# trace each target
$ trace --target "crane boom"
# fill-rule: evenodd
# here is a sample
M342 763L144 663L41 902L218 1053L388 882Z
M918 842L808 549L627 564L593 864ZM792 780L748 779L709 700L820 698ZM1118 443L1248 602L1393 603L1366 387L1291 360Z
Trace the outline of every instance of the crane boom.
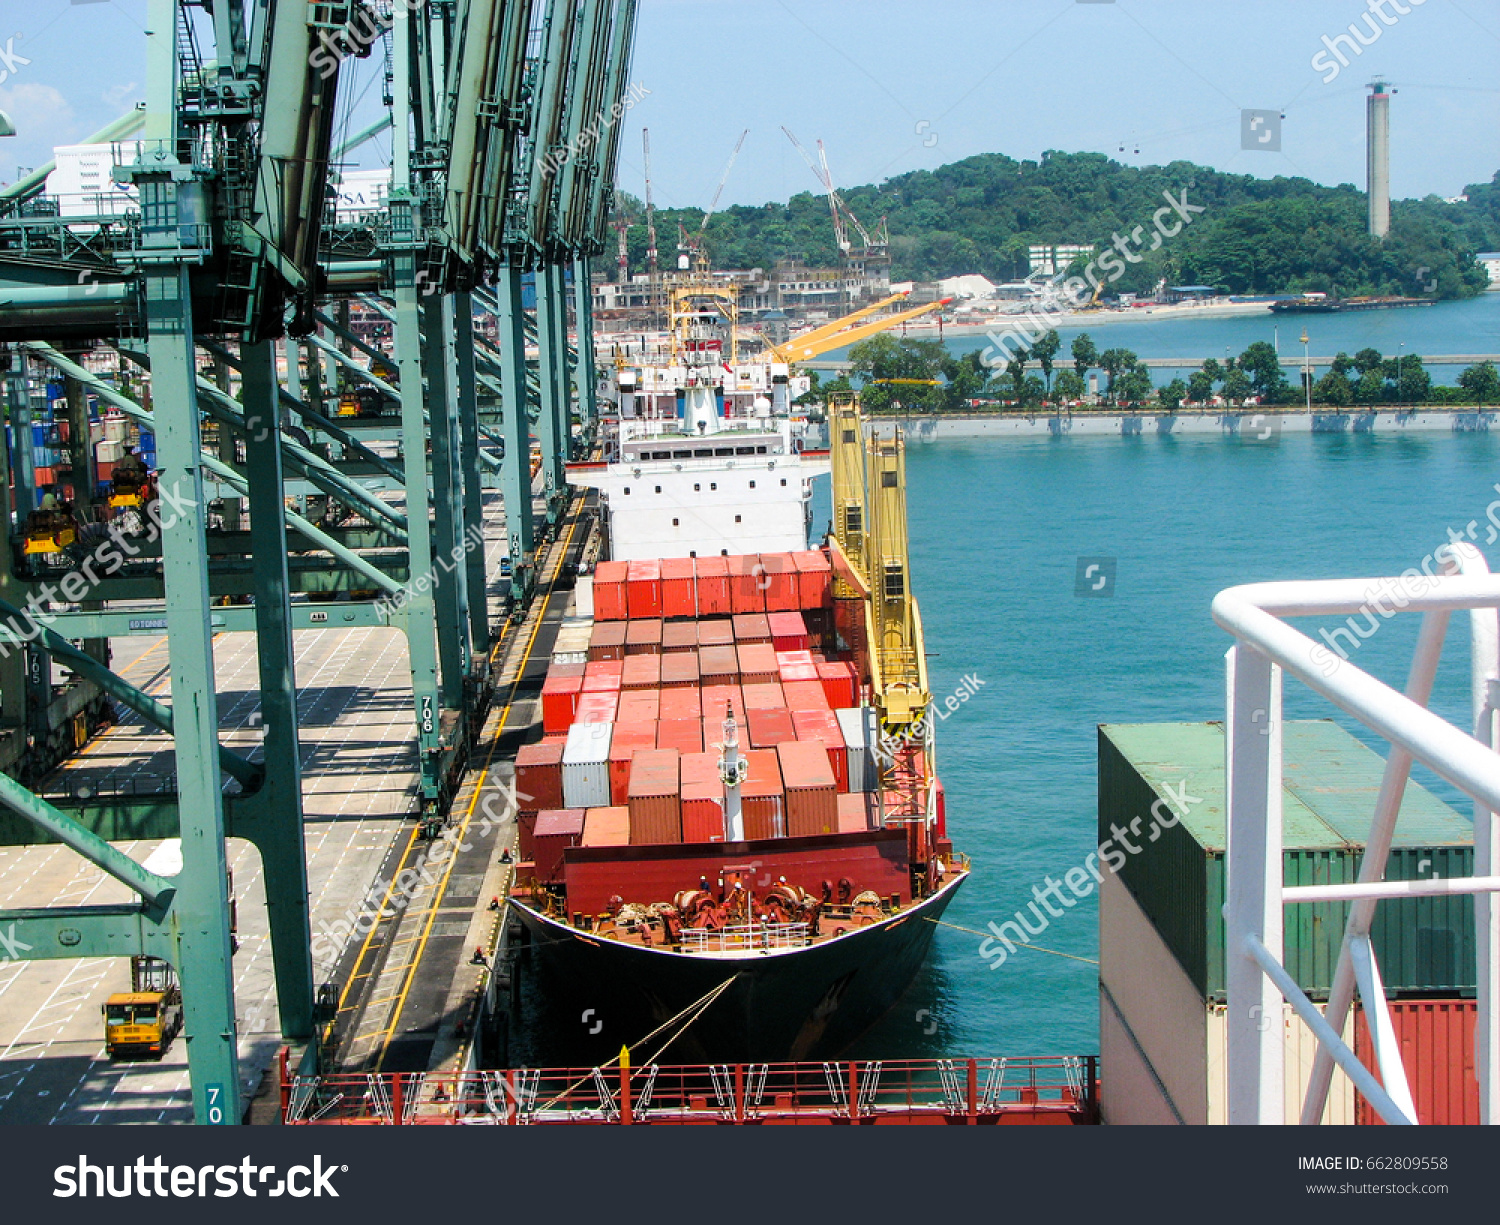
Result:
M951 302L952 298L945 298L869 322L831 333L825 333L821 338L810 341L804 337L797 337L772 350L778 360L790 362L811 360L822 353L860 341L895 326L941 309Z
M699 229L700 236L704 233L709 220L716 210L718 203L738 155L748 134L748 129L744 129L741 134L721 176L709 207L704 216Z
M654 208L651 181L649 129L643 128L643 145L645 188L645 209L647 232L647 248L646 255L648 275L654 279L657 269L657 236L654 221Z

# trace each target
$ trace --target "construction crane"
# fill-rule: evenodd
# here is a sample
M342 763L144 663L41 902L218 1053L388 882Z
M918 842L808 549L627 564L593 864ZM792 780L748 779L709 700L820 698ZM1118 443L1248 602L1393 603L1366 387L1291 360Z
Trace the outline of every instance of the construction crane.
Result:
M696 233L691 233L679 221L679 269L693 268L701 270L706 263L703 247L707 224L717 208L718 203L738 155L748 134L748 129L744 129L740 136L722 174L711 202Z
M811 361L822 353L853 344L893 327L940 310L952 302L953 298L945 298L863 323L856 321L906 296L904 293L891 296L872 306L855 311L811 332L801 334L779 345L766 344L773 361Z
M827 194L838 249L846 264L884 258L889 252L889 237L886 218L882 217L872 230L865 227L835 188L824 145L820 139L817 143L819 156L816 161L793 133L783 125L782 130L797 150ZM848 229L852 224L863 245L857 251L850 239Z
M651 181L649 129L642 128L645 189L645 221L647 229L647 242L646 259L648 276L653 286L656 278L658 257L657 236L654 221L654 207Z

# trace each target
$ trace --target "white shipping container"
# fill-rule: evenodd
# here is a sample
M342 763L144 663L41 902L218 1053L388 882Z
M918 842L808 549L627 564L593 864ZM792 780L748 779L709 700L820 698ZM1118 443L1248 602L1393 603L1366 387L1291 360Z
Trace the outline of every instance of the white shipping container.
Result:
M851 791L867 792L875 789L879 777L873 766L869 735L869 722L863 708L847 708L833 711L838 721L847 753L849 785Z
M123 445L115 441L105 441L98 444L96 451L98 463L112 463L117 462L123 457Z
M1102 1079L1101 1106L1106 1124L1222 1124L1227 1122L1227 1029L1224 1005L1204 1000L1134 898L1115 875L1106 870L1100 892L1100 1015L1101 1059L1110 1072ZM1316 1049L1316 1039L1287 1003L1280 1020L1285 1036L1285 1123L1296 1125ZM1322 1122L1329 1124L1356 1123L1354 1087L1346 1074L1336 1068ZM1352 1013L1345 1030L1346 1041L1353 1041Z
M592 587L593 580L591 575L583 575L576 579L574 590L574 612L576 616L592 620L594 616L594 609Z
M560 624L553 648L554 652L569 652L580 651L587 652L592 631L592 621L585 621L566 617Z
M554 651L551 656L551 663L556 664L588 663L588 653L584 651Z
M112 442L123 443L126 437L126 419L122 416L105 417L104 426L105 439Z
M564 749L562 767L564 802L566 808L584 809L610 806L609 753L613 724L609 723L572 724Z

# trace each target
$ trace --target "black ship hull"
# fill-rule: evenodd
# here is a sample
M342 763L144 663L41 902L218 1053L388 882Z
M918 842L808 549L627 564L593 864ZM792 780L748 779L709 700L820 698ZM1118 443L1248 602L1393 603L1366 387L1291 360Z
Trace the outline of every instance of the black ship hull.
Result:
M528 933L527 953L550 999L578 1017L579 1048L605 1059L685 1013L728 981L729 985L682 1030L680 1019L632 1054L637 1061L661 1061L669 1063L770 1062L832 1058L840 1053L890 1010L915 976L927 954L938 920L967 876L959 875L934 894L901 914L842 936L796 950L771 950L748 956L710 956L647 948L587 936L512 899L510 908Z

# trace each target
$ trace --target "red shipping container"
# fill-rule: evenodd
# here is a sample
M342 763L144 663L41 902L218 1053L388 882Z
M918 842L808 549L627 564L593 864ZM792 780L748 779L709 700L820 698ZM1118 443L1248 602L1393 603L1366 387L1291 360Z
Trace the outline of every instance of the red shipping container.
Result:
M733 620L729 618L716 618L697 622L698 643L699 647L718 646L734 646Z
M630 724L653 723L660 715L660 693L654 690L631 690L622 691L617 709L616 719L619 724Z
M532 838L537 880L545 882L560 880L562 875L563 853L567 847L578 845L583 833L585 810L581 809L541 810L537 816Z
M742 684L744 704L747 710L758 709L784 709L787 705L780 683L762 683Z
M515 781L518 805L534 810L559 808L563 807L562 770L563 740L537 742L524 745L518 749L515 761Z
M623 659L624 647L628 622L624 621L602 621L596 620L592 628L589 646L589 660L594 661Z
M1481 1121L1475 1054L1477 1001L1472 999L1392 1000L1389 1005L1393 1027L1420 1125L1478 1125ZM1354 1053L1380 1079L1364 1008L1356 1006ZM1357 1122L1368 1125L1384 1123L1362 1095L1357 1097Z
M742 643L736 647L738 666L742 684L761 683L779 683L779 673L774 649L767 641L754 643Z
M690 687L696 690L700 680L699 661L696 652L676 652L662 655L660 672L662 688L681 687Z
M818 608L828 603L831 596L832 571L828 558L820 551L811 550L794 552L791 556L798 572L799 606L804 609Z
M647 722L636 724L627 724L621 720L617 720L612 733L609 760L609 769L611 800L612 805L624 805L628 803L628 789L633 757L637 751L655 749L655 718Z
M627 607L629 616L632 620L640 618L659 618L662 614L662 587L660 562L654 559L646 560L629 561L627 575Z
M736 614L731 621L736 644L761 643L772 643L772 637L768 616L763 613Z
M767 613L767 620L772 642L779 655L784 652L804 652L809 650L810 644L807 628L801 612L795 611L776 611ZM810 662L810 659L801 662Z
M759 839L786 836L783 790L777 753L772 749L751 749L743 752L748 764L747 778L741 786L742 813L746 839Z
M638 620L631 620L627 625L624 653L628 655L635 654L659 654L661 650L661 642L663 622L658 618L645 618Z
M702 556L695 559L696 604L698 618L726 616L733 612L729 578L730 572L728 558L721 556Z
M817 665L818 674L831 708L836 709L851 708L859 705L859 685L857 671L851 662L826 662Z
M742 690L737 684L723 684L719 685L705 685L701 691L701 707L704 717L723 721L726 704L732 708L735 718L743 728L745 713Z
M778 760L782 776L788 836L810 837L838 832L838 807L836 781L825 750L819 742L786 742L777 745Z
M758 554L734 555L728 558L731 599L730 611L735 614L763 613L765 609L764 580Z
M784 742L796 739L789 712L784 709L767 710L747 708L748 740L751 747L759 749L771 749Z
M701 683L705 686L716 684L738 684L739 680L738 656L734 647L730 646L700 647L698 654Z
M518 810L518 852L520 860L526 862L534 862L534 841L533 834L538 812L534 810Z
M820 743L824 748L833 771L838 790L842 793L849 791L848 764L847 751L838 721L830 710L802 710L792 709L791 714L794 731L799 742Z
M662 601L663 615L669 617L693 617L697 615L695 582L695 567L693 558L666 558L661 561Z
M783 681L782 686L786 706L793 711L827 711L831 709L822 682L816 679L808 680Z
M700 718L692 718L658 720L656 732L656 749L674 749L682 754L696 754L704 751L702 722Z
M640 654L638 655L627 655L623 663L620 686L624 690L655 689L660 687L662 676L661 661L663 657L658 654Z
M720 842L724 841L723 806L724 786L719 773L717 753L705 752L684 756L681 760L682 829L684 842Z
M575 719L584 680L581 676L554 676L549 674L542 686L542 701L544 730L549 733L565 732Z
M779 664L779 674L781 682L785 684L803 682L809 682L822 688L816 665L812 663L803 664L797 663Z
M628 793L631 845L680 843L682 839L681 827L679 754L675 749L660 750L642 750L636 753L632 763Z
M762 569L761 584L764 590L765 606L768 612L795 610L800 608L798 571L790 553L761 554L760 560Z
M694 621L673 621L664 623L662 631L662 653L695 652L699 644L698 623Z
M854 833L867 831L872 827L869 801L866 793L852 793L838 795L838 829L840 833Z
M677 687L660 691L658 717L662 719L696 719L702 717L701 691L695 687Z
M586 665L583 678L583 693L606 692L620 689L624 664L622 659L606 659L590 662Z
M579 845L587 847L622 846L629 844L629 809L623 806L586 809L582 836Z
M594 614L596 621L624 621L628 615L628 609L626 585L628 570L627 563L616 561L602 561L595 566L593 586Z
M619 695L619 691L581 693L573 722L578 723L611 723L615 721Z

